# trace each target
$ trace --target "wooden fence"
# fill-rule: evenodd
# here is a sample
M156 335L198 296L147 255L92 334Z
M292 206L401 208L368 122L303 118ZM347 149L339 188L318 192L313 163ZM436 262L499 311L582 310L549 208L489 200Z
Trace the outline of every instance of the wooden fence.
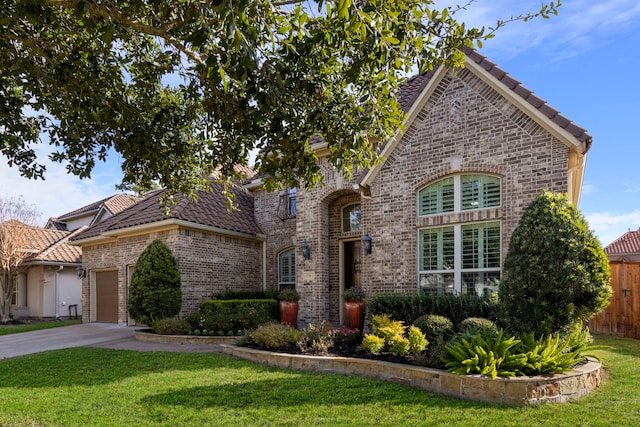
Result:
M640 339L640 263L635 262L611 261L611 285L613 289L610 306L589 320L589 327L591 332L608 334Z

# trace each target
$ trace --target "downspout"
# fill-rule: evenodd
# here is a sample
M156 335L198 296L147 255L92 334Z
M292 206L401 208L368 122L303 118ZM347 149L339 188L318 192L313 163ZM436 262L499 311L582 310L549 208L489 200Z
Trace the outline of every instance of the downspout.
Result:
M55 272L54 281L54 289L55 317L57 321L62 320L60 319L59 308L59 274L61 270L62 272L63 267L64 266L60 265L58 270Z
M267 244L266 240L262 242L262 290L266 292L267 286L267 275L266 271L267 249Z

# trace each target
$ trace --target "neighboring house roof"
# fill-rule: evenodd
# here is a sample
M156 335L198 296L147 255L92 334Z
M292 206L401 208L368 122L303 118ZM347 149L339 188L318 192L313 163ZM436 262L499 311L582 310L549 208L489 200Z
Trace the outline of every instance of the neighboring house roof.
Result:
M69 238L81 231L80 229L73 233L42 228L28 225L14 220L11 224L12 229L16 232L25 234L24 240L25 250L32 253L22 261L21 265L48 263L80 263L82 254L81 248L67 245Z
M123 211L99 223L95 224L72 238L71 241L79 241L107 236L113 236L132 228L160 222L171 222L182 221L184 226L189 223L242 234L256 236L261 235L262 231L255 220L253 198L245 192L240 190L234 191L236 211L229 212L222 191L222 185L212 183L212 191L198 193L198 201L193 201L180 195L173 196L177 199L176 205L171 207L171 215L166 217L161 201L162 196L169 193L165 190L159 190L151 193L143 200Z
M82 217L93 216L92 224L106 215L112 216L135 204L145 196L134 196L127 194L116 194L85 206L81 207L58 217L51 217L47 223L46 228L67 231L67 222L76 218Z
M614 241L604 248L605 253L608 255L635 254L640 254L640 229L633 231L630 230Z

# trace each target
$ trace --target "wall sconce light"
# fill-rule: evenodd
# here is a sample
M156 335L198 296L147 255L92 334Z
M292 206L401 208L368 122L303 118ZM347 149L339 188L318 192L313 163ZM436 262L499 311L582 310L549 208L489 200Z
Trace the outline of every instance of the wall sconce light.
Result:
M304 260L309 260L311 255L311 245L304 239L300 246Z
M76 268L77 275L78 279L81 279L86 277L86 269L83 268L82 265L78 265Z
M370 255L372 252L372 239L367 231L366 233L365 231L365 235L361 238L363 249L365 255Z

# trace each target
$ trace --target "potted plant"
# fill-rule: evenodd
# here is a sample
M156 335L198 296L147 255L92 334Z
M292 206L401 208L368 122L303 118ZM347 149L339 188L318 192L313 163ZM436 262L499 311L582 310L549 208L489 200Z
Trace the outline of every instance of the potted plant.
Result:
M356 287L352 287L344 290L343 295L344 305L343 303L344 322L344 326L350 329L357 329L362 333L364 324L365 302L366 293L360 288Z
M299 293L294 289L284 289L278 294L280 318L282 323L293 327L297 327L298 307L298 302L300 299Z

